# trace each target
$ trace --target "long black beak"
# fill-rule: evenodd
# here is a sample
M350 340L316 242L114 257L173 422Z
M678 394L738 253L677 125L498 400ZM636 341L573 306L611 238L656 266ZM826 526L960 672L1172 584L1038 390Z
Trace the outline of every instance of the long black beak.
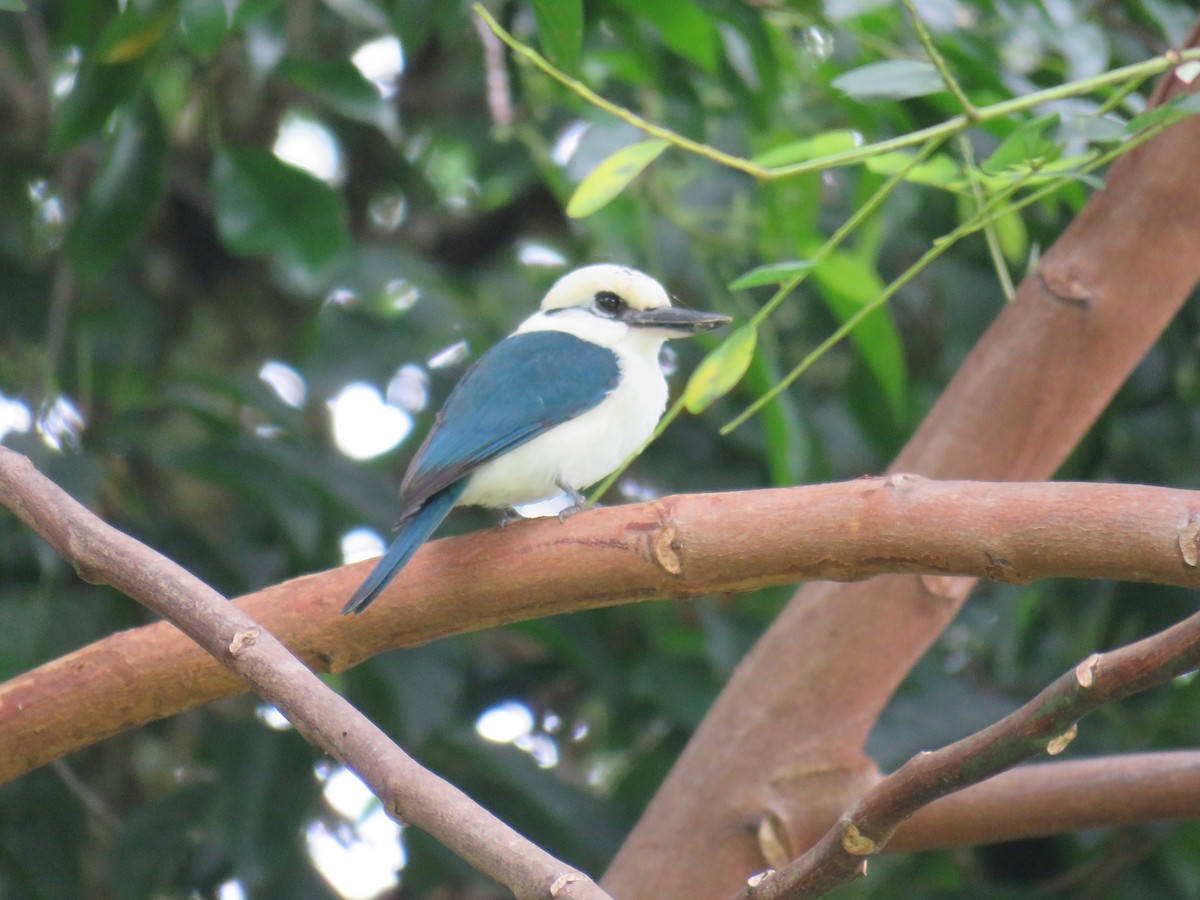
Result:
M661 329L677 333L682 336L700 333L715 329L732 321L731 317L721 314L669 306L664 306L643 310L628 309L620 317L630 326Z

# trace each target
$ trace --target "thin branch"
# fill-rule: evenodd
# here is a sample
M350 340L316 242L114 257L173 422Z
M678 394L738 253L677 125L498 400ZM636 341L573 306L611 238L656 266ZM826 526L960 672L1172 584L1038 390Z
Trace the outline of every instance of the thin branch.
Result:
M885 853L975 845L1043 836L1091 828L1138 825L1171 820L1195 818L1200 806L1200 749L1143 753L1023 765L935 801L905 822L885 847Z
M821 840L789 866L735 896L760 900L798 900L817 897L865 873L867 858L880 853L900 824L930 802L994 775L1040 753L1058 756L1077 735L1079 720L1100 707L1167 682L1200 666L1200 613L1164 631L1111 652L1093 654L1066 673L1020 709L996 723L941 750L919 754L864 795Z
M505 128L513 126L515 120L511 90L503 52L503 46L496 33L492 31L482 19L476 17L473 21L484 50L484 60L487 104L494 124Z
M97 518L37 471L25 457L0 446L0 500L74 565L86 581L112 585L173 623L289 718L301 734L356 772L382 801L389 815L423 829L521 898L577 897L601 900L607 896L585 875L560 862L509 828L457 789L420 766L359 711L328 687L256 620L176 564Z
M730 168L744 172L762 180L778 179L851 164L892 151L947 139L977 123L984 123L1029 110L1046 103L1091 93L1100 89L1133 81L1140 82L1168 71L1185 61L1200 60L1200 48L1181 51L1170 50L1154 58L982 107L973 107L974 118L962 113L936 125L815 159L778 167L766 167L749 160L729 154L651 122L601 96L580 81L562 72L530 47L522 43L502 27L480 3L471 8L512 51L592 105L656 138Z
M931 61L941 77L943 82L959 103L968 121L973 122L978 121L979 113L953 75L941 54L937 49L917 10L914 0L902 0L908 13L918 37Z
M1096 484L939 482L901 475L837 484L723 494L673 496L647 503L589 511L560 523L553 517L434 542L423 548L367 615L341 618L338 609L372 563L368 561L277 585L237 602L312 667L339 672L385 650L531 618L647 600L744 591L806 579L859 580L884 572L975 575L1013 583L1048 577L1127 578L1200 588L1200 493L1152 487ZM245 686L169 626L161 623L113 635L0 685L0 784L62 755L121 731L244 690ZM9 451L0 452L0 502L19 510L18 474Z

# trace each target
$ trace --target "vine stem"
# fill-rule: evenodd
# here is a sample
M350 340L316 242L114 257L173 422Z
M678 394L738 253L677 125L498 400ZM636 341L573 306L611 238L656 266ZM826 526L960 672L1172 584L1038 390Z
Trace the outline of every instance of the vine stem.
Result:
M933 126L815 159L778 167L766 167L747 159L729 154L654 123L602 97L582 82L562 72L537 52L505 30L481 4L476 3L472 10L512 51L592 105L654 137L727 167L747 173L760 180L774 180L851 164L891 151L949 138L975 124L982 124L1035 108L1042 104L1093 92L1112 85L1122 85L1123 95L1145 80L1186 62L1200 60L1200 47L1183 51L1171 50L1147 60L982 107L970 107L975 115L959 114Z

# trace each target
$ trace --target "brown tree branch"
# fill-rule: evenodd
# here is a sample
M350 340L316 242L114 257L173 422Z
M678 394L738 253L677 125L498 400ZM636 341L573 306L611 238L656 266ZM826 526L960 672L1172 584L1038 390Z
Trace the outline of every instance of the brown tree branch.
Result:
M575 897L602 900L608 896L588 878L529 842L458 790L416 763L360 712L329 688L257 621L189 573L136 540L101 521L37 471L25 457L0 446L0 500L74 565L81 576L93 583L108 583L165 617L286 715L304 737L355 771L383 803L389 814L423 829L521 898Z
M1133 754L1020 766L931 803L905 822L886 846L886 853L973 845L1044 836L1089 828L1136 825L1200 816L1200 750Z
M657 898L671 892L697 900L727 896L765 865L754 835L773 810L785 809L814 841L824 832L829 808L846 808L878 777L863 748L866 737L901 680L955 615L974 585L970 579L887 576L856 585L809 584L800 591L737 669L607 872L603 884L622 899ZM1080 215L1048 251L988 329L891 469L934 477L997 480L1045 480L1059 467L1187 297L1200 275L1200 179L1178 177L1200 169L1200 119L1193 116L1118 160ZM1181 81L1168 74L1154 98L1163 99L1181 88ZM796 772L821 773L797 780Z
M1066 673L1021 708L992 725L938 751L921 753L863 795L824 837L790 865L736 896L761 900L798 900L817 897L866 872L866 860L881 851L901 823L922 807L965 786L973 785L1044 751L1055 757L1076 737L1079 720L1097 708L1158 685L1200 667L1200 614L1196 614L1164 631L1111 652L1091 656Z
M637 601L741 591L808 578L853 579L893 571L926 573L920 582L936 590L954 574L1021 581L1047 577L1130 578L1199 588L1200 493L1162 488L1099 484L1006 484L935 482L909 475L834 484L726 494L673 496L649 503L591 511L559 523L554 517L441 541L424 547L368 614L356 618L337 614L371 561L277 585L236 601L314 669L341 671L385 650L524 619ZM112 635L0 685L0 783L104 737L246 689L239 680L165 622ZM11 466L0 465L0 502L13 503Z

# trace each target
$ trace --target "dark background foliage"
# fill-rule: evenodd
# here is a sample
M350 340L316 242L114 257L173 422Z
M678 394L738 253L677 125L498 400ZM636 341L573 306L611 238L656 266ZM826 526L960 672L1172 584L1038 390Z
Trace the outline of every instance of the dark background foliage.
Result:
M385 536L402 466L463 366L530 312L551 281L572 265L611 259L653 272L683 301L745 318L770 294L725 287L753 265L806 257L884 178L858 166L764 184L672 149L619 199L586 220L568 220L563 206L581 177L638 133L525 66L505 61L516 118L497 125L487 101L484 49L466 3L411 0L58 1L0 13L0 436L106 519L174 558L230 597L344 561L343 537L364 525ZM551 850L599 874L733 667L788 592L755 595L626 608L541 621L388 654L332 680L420 759ZM0 789L0 898L333 897L350 862L328 883L312 864L314 828L355 846L363 816L329 805L329 762L247 697L210 706L105 742ZM756 419L724 438L717 431L965 214L961 197L907 185L761 331L758 354L743 385L700 417L682 417L610 494L608 500L857 477L884 468L1005 299L982 238L968 239L906 287L857 340L837 347ZM498 3L497 18L609 99L698 140L747 157L830 130L853 129L874 140L938 122L957 111L945 92L901 103L854 101L830 86L835 75L865 63L922 53L899 3L605 0L585 4L582 51L550 32L568 17L550 4ZM1143 635L1192 611L1182 590L1120 584L1045 583L1025 588L985 587L905 685L871 739L883 767L993 721L1086 654ZM1194 13L1184 0L1089 4L931 0L917 4L951 66L980 103L1141 60L1182 39ZM1200 831L1191 825L1092 833L967 851L881 859L848 896L1184 896L1200 894ZM1198 315L1189 305L1067 465L1064 477L1197 487ZM9 516L0 517L0 676L7 677L149 617L126 597L84 583ZM1071 748L1079 754L1200 745L1196 686L1186 681L1104 711ZM1003 224L1000 235L1016 278L1080 208L1091 187L1079 182ZM412 423L394 450L353 459L335 439L332 401L355 382L376 391L362 418ZM478 876L419 833L405 832L404 896L467 896ZM300 126L333 148L335 165L323 180L281 160L279 139ZM362 46L383 37L402 49L402 71L377 86L350 60ZM529 716L529 731L506 744L483 739L475 723L495 707ZM303 398L274 390L263 365L286 364ZM1004 121L970 136L983 157L1016 125ZM674 347L677 390L705 347ZM487 515L458 512L448 531L490 525ZM1064 103L1058 112L1094 111L1096 97ZM1117 110L1131 116L1144 100L1136 94Z

